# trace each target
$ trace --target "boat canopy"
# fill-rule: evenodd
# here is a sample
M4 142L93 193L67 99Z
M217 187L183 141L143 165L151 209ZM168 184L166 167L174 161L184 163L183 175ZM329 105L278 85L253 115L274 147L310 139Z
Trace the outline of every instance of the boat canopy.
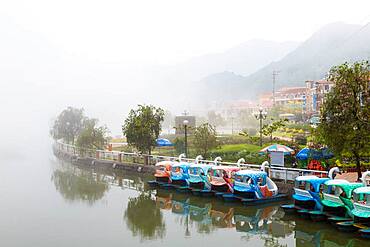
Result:
M173 167L188 168L190 167L190 164L186 162L180 162L182 163L177 163L173 165Z
M233 173L235 173L239 171L240 169L240 167L234 166L213 166L209 171L209 175L219 177L221 176L222 177L225 172L230 179L233 175Z
M174 164L174 162L172 161L161 161L155 164L157 165L154 166L158 167L162 167L173 166Z
M365 194L370 195L370 187L358 187L360 188L356 188L353 192L353 193L358 195L363 194Z
M337 196L340 196L343 191L342 186L350 184L350 182L346 180L342 179L333 179L326 181L324 184L324 193Z
M187 172L190 166L190 164L185 162L181 162L181 163L174 164L172 167L172 171L176 172L179 169L184 170L182 171Z
M255 177L266 177L267 175L267 173L263 171L253 170L241 170L237 172L236 171L236 175L241 176Z
M213 165L212 170L222 170L228 172L236 172L240 170L240 167L234 166L214 166Z
M345 194L345 196L341 195L343 197L349 199L352 197L352 192L356 189L360 187L363 187L363 184L361 183L346 183L342 184L335 185L337 188L341 188Z
M332 179L325 182L326 187L327 186L333 186L345 184L349 184L350 182L346 180L342 179Z
M320 186L324 183L330 179L328 178L320 178L316 176L300 176L295 179L295 187L300 187L298 186L302 183L306 183L305 189L308 190L309 188L310 187L306 185L308 184L312 185L313 189L312 191L317 192L319 192L320 188Z
M243 178L247 177L252 179L255 185L259 181L257 180L262 179L263 183L261 184L265 184L267 175L267 173L263 171L251 170L241 170L237 172L236 173L236 180L241 180L243 179L238 179L238 177Z
M308 175L310 176L299 176L295 178L295 181L300 181L298 182L302 181L306 181L314 179L316 179L319 177L312 175Z
M321 200L322 204L328 207L332 207L335 208L339 207L343 207L344 205L343 201L339 197L343 190L338 186L350 183L346 180L340 179L332 179L325 182L324 185L325 186L323 194L323 199Z
M197 174L198 172L198 170L202 170L204 174L207 174L209 170L213 167L214 167L214 165L202 164L191 164L189 169L191 170L193 174Z

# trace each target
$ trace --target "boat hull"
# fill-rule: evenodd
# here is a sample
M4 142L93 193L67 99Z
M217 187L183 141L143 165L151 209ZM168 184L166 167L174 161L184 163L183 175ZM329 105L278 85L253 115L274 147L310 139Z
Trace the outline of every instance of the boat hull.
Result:
M241 199L242 203L247 206L252 205L264 204L271 203L288 199L289 194L279 194L275 196L258 199L244 199L246 198Z
M149 187L153 188L158 187L160 186L158 181L156 181L152 180L154 181L149 181L146 183L150 186Z
M296 206L293 204L284 204L286 205L282 205L279 207L283 209L285 213L290 214L292 214L296 212Z
M358 230L356 226L354 226L354 222L352 221L347 221L343 222L340 222L336 223L336 227L339 231L346 232L354 232Z
M318 210L313 210L315 211L310 211L309 214L312 221L316 222L325 221L327 219L327 215L323 212Z
M163 176L156 176L156 181L160 183L169 183L170 181L169 177Z
M213 191L222 192L227 193L225 192L230 192L229 186L226 184L220 185L216 185L212 184L211 188Z
M370 228L366 228L368 229L361 229L359 230L359 234L362 238L369 239L370 239Z

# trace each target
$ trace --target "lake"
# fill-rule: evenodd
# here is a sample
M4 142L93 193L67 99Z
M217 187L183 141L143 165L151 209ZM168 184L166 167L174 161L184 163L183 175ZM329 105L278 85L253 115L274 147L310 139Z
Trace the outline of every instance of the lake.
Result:
M316 223L293 216L284 215L278 204L255 207L245 207L239 204L226 204L216 198L202 198L161 190L149 190L145 184L152 176L115 170L96 170L74 166L56 159L49 150L41 156L36 150L30 154L2 158L0 168L0 193L1 197L0 214L0 246L90 246L238 246L369 246L369 242L358 238L352 234L345 234L337 231L327 223Z

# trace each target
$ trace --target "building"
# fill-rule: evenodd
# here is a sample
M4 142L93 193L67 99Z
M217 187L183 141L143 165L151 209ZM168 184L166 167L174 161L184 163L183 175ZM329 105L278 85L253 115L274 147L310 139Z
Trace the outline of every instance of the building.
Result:
M278 90L275 94L275 105L278 106L285 106L289 107L290 106L295 108L297 107L301 109L302 109L306 94L306 87L285 87Z
M306 84L306 95L303 107L304 114L309 118L313 116L321 114L320 113L320 109L323 103L324 103L325 95L331 90L334 85L332 82L325 80L309 80L305 82Z
M284 87L275 92L275 106L280 106L280 107L294 110L301 111L302 113L303 106L305 99L306 91L306 87ZM264 93L259 96L259 105L265 108L270 108L274 105L274 101L273 94L271 93Z
M260 95L259 96L259 105L264 108L271 108L273 105L273 94L270 92L266 93L264 93Z

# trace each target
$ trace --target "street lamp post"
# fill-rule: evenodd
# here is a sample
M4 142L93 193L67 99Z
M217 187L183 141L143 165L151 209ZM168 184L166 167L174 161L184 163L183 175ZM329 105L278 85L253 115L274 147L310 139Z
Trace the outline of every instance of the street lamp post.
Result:
M264 108L260 107L259 110L259 112L254 112L253 115L254 115L256 119L260 121L260 145L262 148L262 123L265 118L266 120L267 114L267 112L262 109Z
M187 136L187 127L189 123L189 121L185 119L183 122L184 127L185 143L185 155L187 159L188 156L188 151Z

